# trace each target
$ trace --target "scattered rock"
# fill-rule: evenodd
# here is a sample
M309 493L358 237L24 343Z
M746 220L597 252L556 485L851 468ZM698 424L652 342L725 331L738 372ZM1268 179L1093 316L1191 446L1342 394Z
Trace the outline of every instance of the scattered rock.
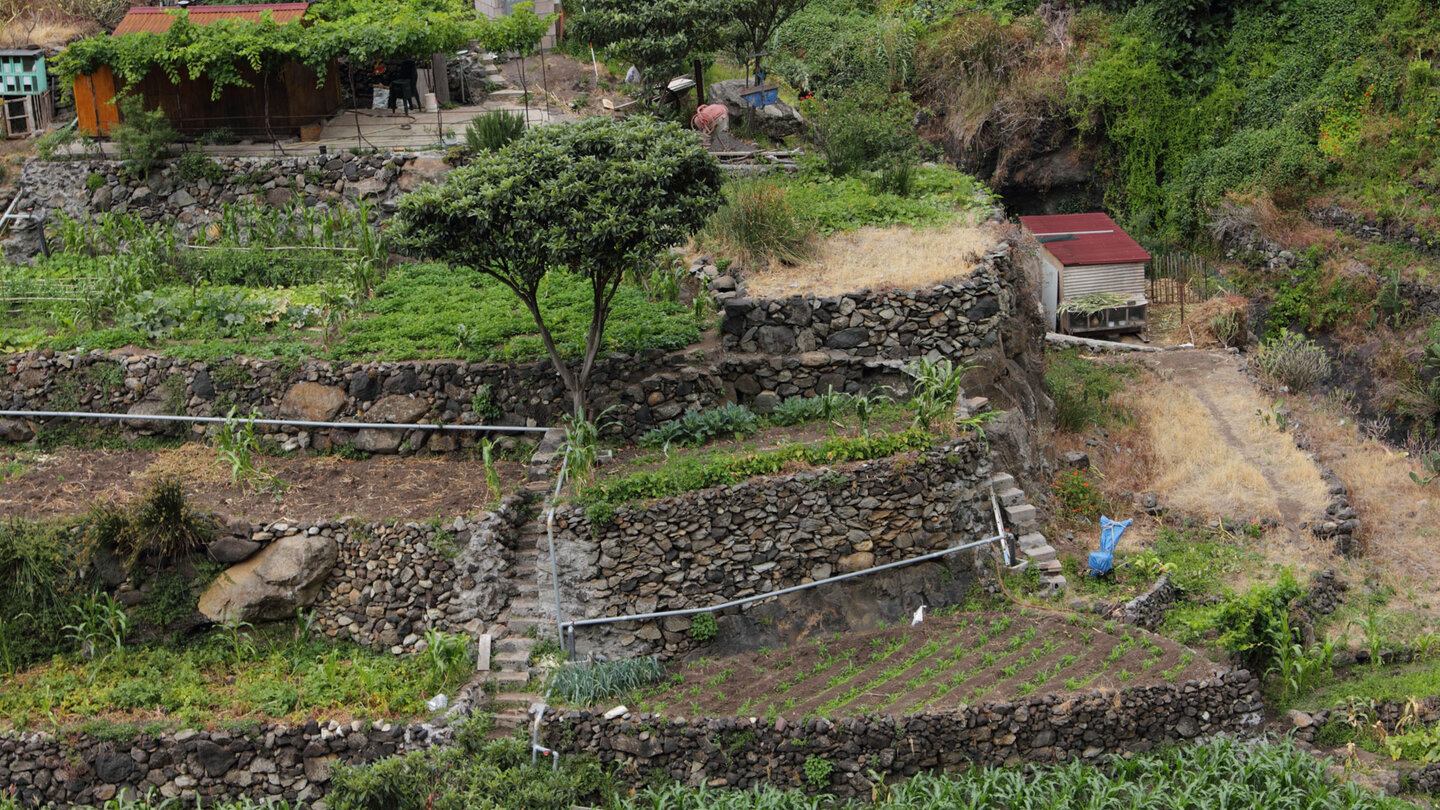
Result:
M200 612L211 620L220 623L237 621L260 622L293 618L297 608L312 605L338 554L334 539L318 535L293 535L275 541L254 557L227 570L201 596L198 607Z

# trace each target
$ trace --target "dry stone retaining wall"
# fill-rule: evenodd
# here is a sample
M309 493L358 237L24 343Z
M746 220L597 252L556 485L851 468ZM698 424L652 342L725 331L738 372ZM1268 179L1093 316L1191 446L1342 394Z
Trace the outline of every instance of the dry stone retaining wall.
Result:
M361 155L346 153L284 157L212 157L223 177L218 183L202 178L188 179L181 174L178 161L170 161L141 181L122 175L120 162L103 160L47 161L32 159L21 170L20 187L23 191L18 210L53 219L57 211L81 221L101 212L131 213L148 222L162 223L188 235L219 218L223 205L245 199L279 208L297 200L306 206L355 207L361 204L373 205L377 216L387 216L396 209L396 198L422 184L440 179L448 169L443 160L398 152ZM31 258L41 250L38 237L29 227L6 245L6 255L13 261ZM96 189L89 188L92 175L105 179Z
M400 653L423 649L423 634L430 629L479 635L500 615L514 594L515 585L508 576L514 534L527 513L519 499L511 496L496 512L486 512L474 521L458 518L444 527L413 523L361 523L349 520L313 524L282 522L252 527L249 531L216 540L226 563L240 563L283 538L302 536L329 538L335 545L335 562L321 584L312 608L317 629L330 636Z
M818 792L805 778L804 763L810 756L826 759L835 766L825 790L843 798L870 797L870 771L891 782L929 770L1026 762L1094 761L1109 754L1148 750L1155 745L1223 734L1254 733L1263 718L1259 682L1242 669L1203 680L1080 695L1045 695L1019 701L967 706L957 711L896 717L876 716L838 720L812 719L799 722L747 718L687 719L640 715L607 720L597 713L573 711L560 715L545 731L549 744L565 752L593 754L606 764L622 765L644 775L656 771L687 784L744 789L764 784Z
M618 507L611 523L596 527L578 505L558 508L555 518L561 591L567 618L593 618L708 606L923 554L994 534L987 502L990 462L983 442L968 436L928 451L865 462L843 468L810 470L790 475L758 478L735 485L695 491L641 505ZM631 626L613 625L579 630L579 639L589 646L631 655L649 651L684 652L692 646L689 617ZM550 593L549 565L540 566L540 591Z
M869 290L830 297L796 296L785 299L730 298L724 302L723 347L732 351L783 355L827 349L841 350L860 357L897 359L946 357L958 362L997 342L1001 320L1013 310L1015 300L1009 244L1003 244L988 252L969 277L917 291Z
M399 753L449 742L453 731L444 723L407 725L351 723L264 724L249 733L183 730L155 735L144 734L131 741L107 741L84 734L15 733L0 735L0 784L14 789L22 807L89 805L103 803L125 792L138 799L153 791L163 798L181 798L186 806L195 806L196 797L215 798L243 796L281 798L293 803L321 798L327 791L334 763L361 764ZM469 710L458 702L453 717Z
M0 358L0 404L4 409L222 416L237 405L241 414L255 408L263 417L316 421L525 425L553 425L569 409L570 399L550 363L509 364L432 361L358 363L314 361L299 365L241 358L214 364L180 361L161 355L59 354L46 350ZM635 436L690 409L712 408L726 401L741 401L766 411L783 397L820 395L830 388L853 393L902 382L899 362L852 357L841 351L820 351L794 356L712 357L651 351L601 358L592 375L591 398L598 411L617 406L609 413L625 434ZM450 452L470 446L479 438L470 431L334 430L289 427L271 429L286 450L351 444L368 453ZM37 425L0 418L0 439L24 442L34 435ZM183 424L126 420L130 429L175 435L187 431ZM189 428L200 436L204 427Z

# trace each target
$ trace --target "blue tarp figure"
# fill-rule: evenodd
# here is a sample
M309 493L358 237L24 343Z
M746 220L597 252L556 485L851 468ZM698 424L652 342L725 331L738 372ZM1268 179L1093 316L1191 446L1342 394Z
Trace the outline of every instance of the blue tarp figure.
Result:
M1133 520L1113 521L1103 515L1100 519L1101 531L1100 551L1090 553L1088 558L1091 576L1098 576L1103 575L1111 571L1113 567L1113 552L1122 534L1131 524Z

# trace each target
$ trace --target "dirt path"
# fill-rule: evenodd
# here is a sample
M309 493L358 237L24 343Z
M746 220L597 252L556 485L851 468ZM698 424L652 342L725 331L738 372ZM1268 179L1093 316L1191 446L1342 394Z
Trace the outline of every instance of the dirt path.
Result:
M43 454L25 450L0 449L0 516L38 518L81 516L98 501L126 502L158 474L179 474L193 503L203 509L262 523L281 519L313 521L351 515L368 520L446 520L483 511L490 499L482 463L463 459L378 457L362 460L347 460L331 456L260 457L259 464L286 485L278 496L232 486L229 473L218 465L214 449L193 443L170 449L136 451L63 448ZM516 462L502 461L496 464L503 491L514 491L523 483L523 468Z
M1174 351L1160 355L1156 366L1169 375L1170 381L1186 387L1208 412L1210 422L1229 450L1258 472L1264 480L1267 491L1257 495L1273 501L1280 522L1297 534L1299 524L1313 520L1323 511L1325 486L1317 466L1297 451L1287 436L1277 429L1265 431L1268 435L1258 437L1255 429L1270 406L1259 396L1236 356L1225 352L1199 351Z

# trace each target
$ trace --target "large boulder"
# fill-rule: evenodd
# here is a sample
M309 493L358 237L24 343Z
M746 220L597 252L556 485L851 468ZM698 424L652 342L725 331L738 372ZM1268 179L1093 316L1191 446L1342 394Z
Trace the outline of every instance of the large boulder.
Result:
M804 120L796 110L785 103L778 102L754 109L756 127L772 138L779 138L800 133L804 127ZM748 86L746 79L730 79L711 84L708 91L708 103L725 105L728 109L732 129L740 122L745 120L751 106L742 99L741 94L756 87L752 84Z
M282 398L279 411L280 418L307 421L329 422L334 419L346 402L345 392L337 387L324 385L312 382L301 382L291 387Z
M393 394L381 399L365 413L365 420L374 423L379 422L383 423L406 424L413 423L428 412L430 405L424 398Z
M226 570L199 599L198 609L207 618L216 622L262 622L293 618L297 609L313 604L338 555L334 539L319 535L297 535L278 539L253 557Z

